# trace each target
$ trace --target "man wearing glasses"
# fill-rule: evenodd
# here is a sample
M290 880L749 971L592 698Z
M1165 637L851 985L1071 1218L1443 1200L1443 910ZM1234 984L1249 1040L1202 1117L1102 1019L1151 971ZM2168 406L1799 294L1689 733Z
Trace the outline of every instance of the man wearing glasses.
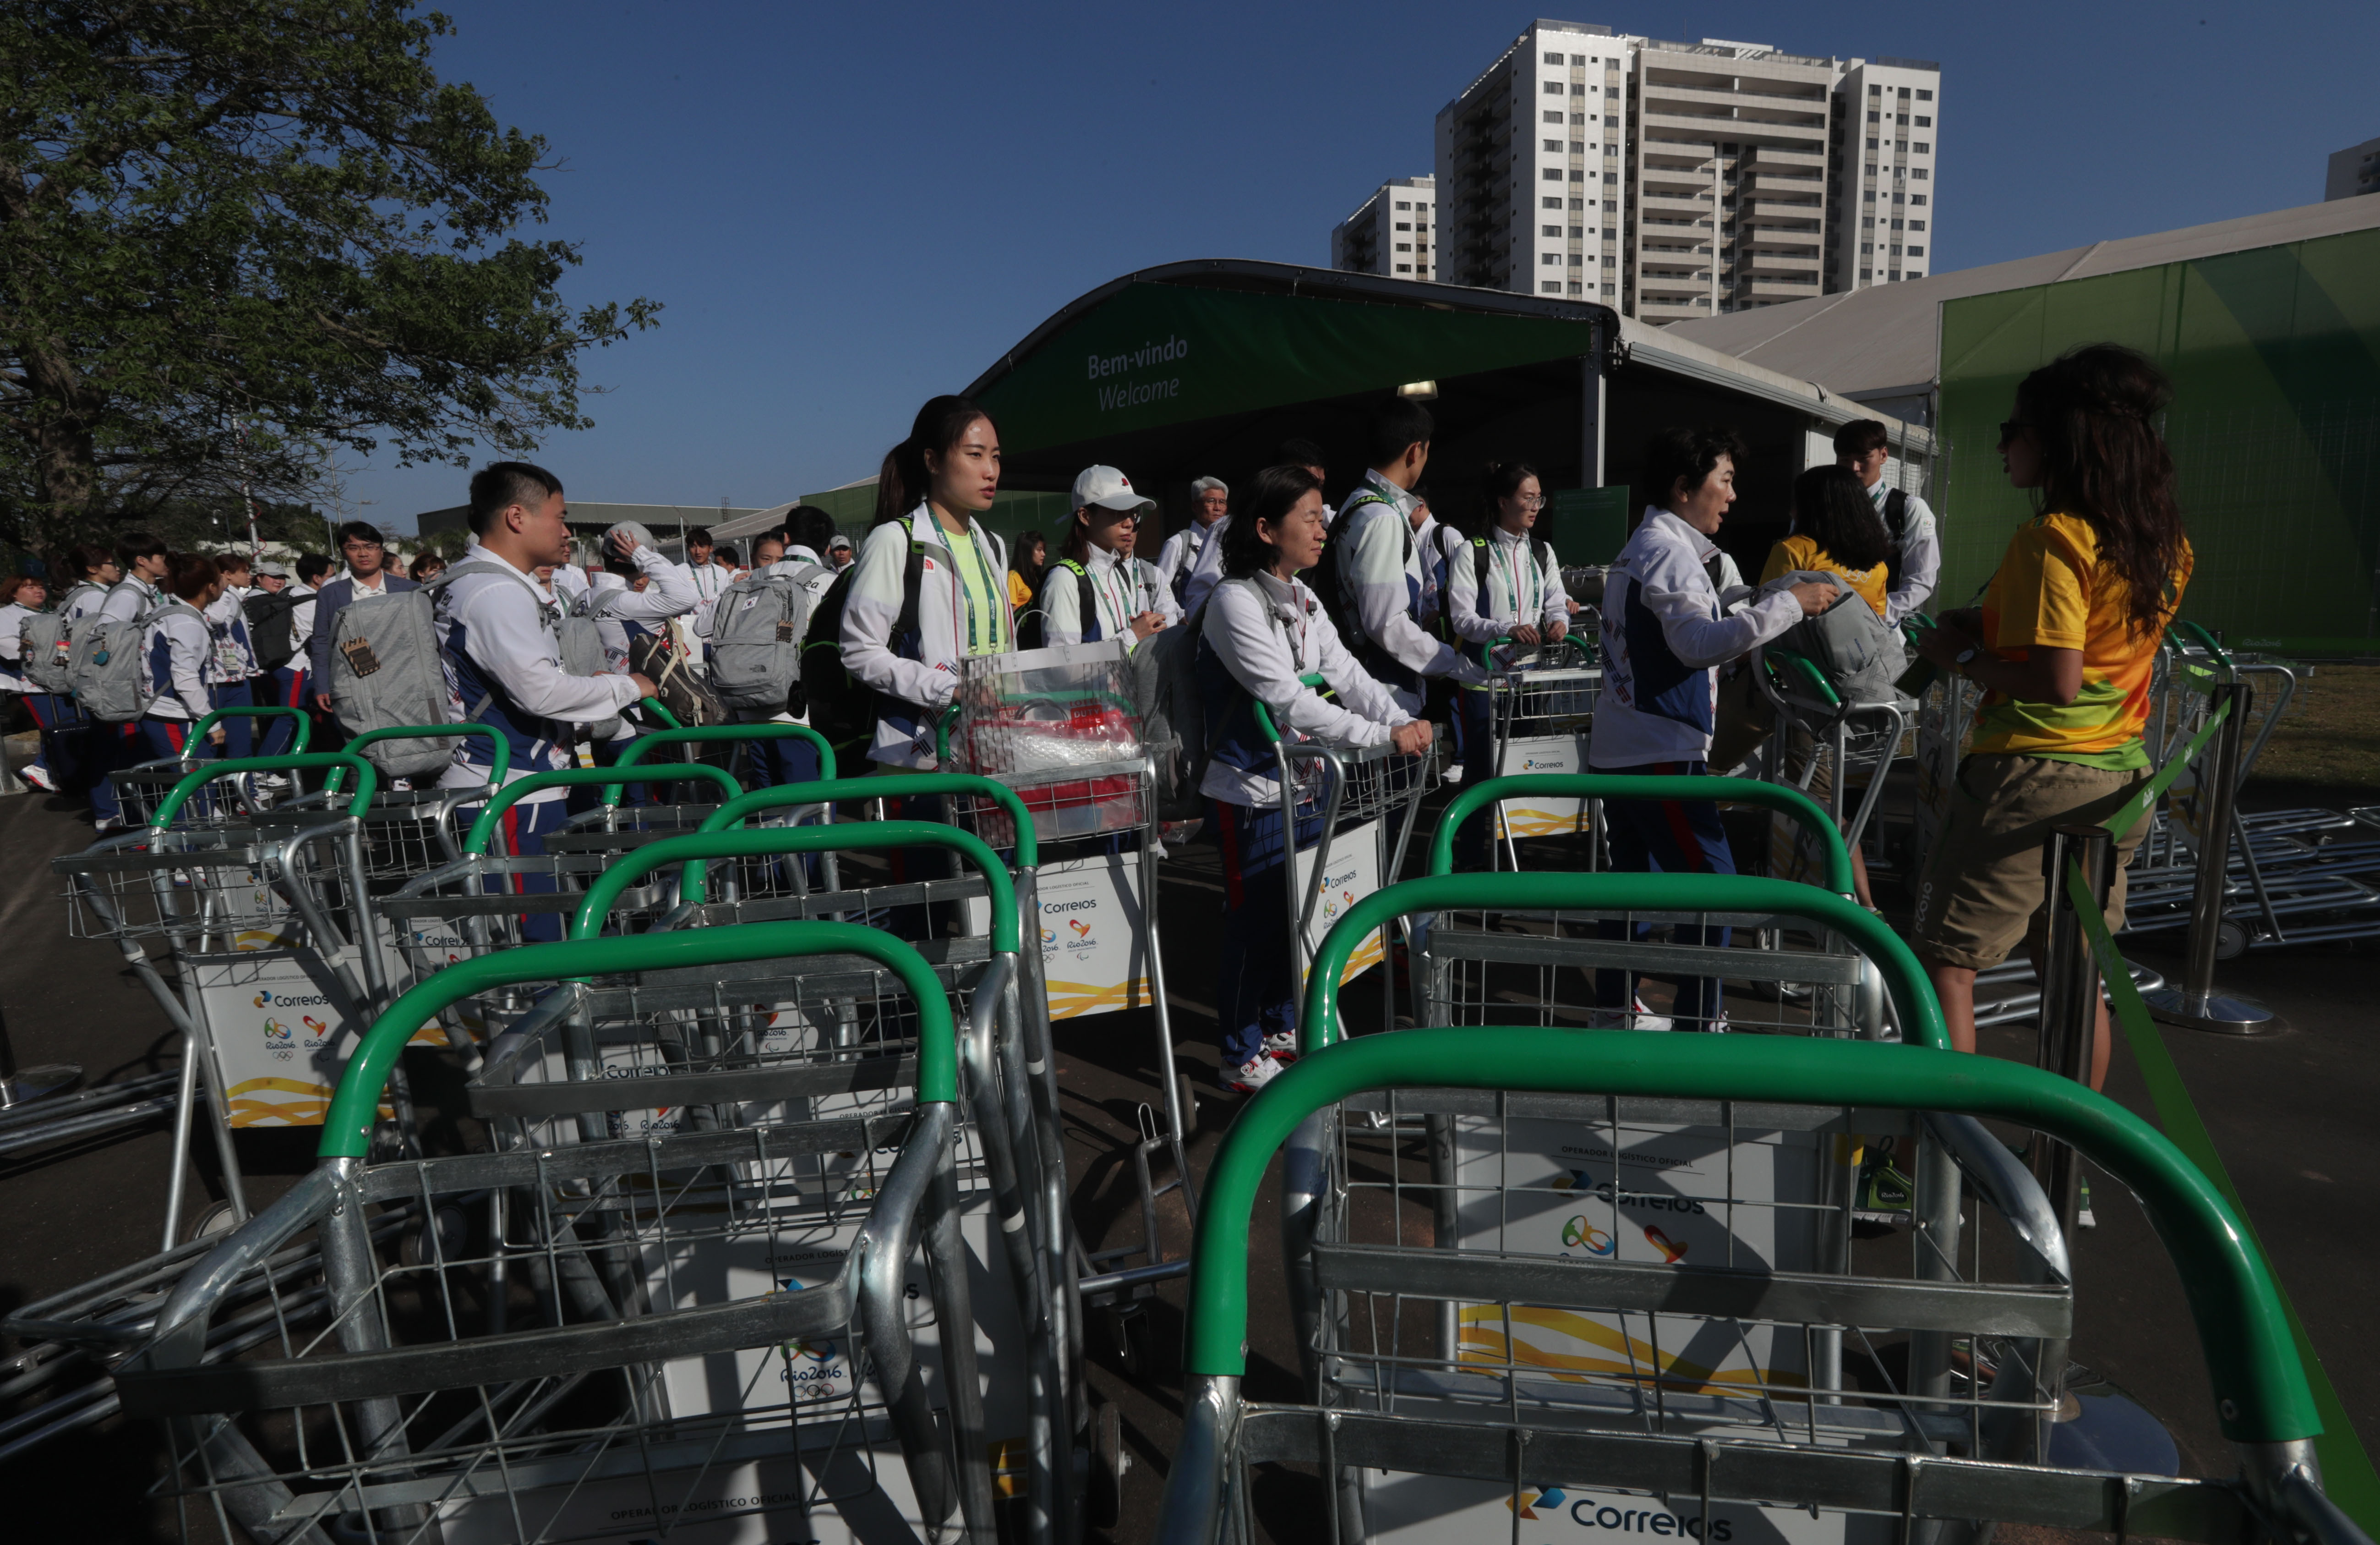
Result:
M334 706L326 687L331 680L329 653L337 630L337 614L354 600L411 590L418 588L412 580L387 570L384 542L378 529L367 523L353 520L338 528L338 546L346 565L346 572L322 587L316 596L309 653L312 681L318 686L313 699L318 709L327 715Z
M1935 514L1919 495L1884 485L1883 475L1889 453L1888 433L1880 420L1859 420L1842 425L1833 438L1839 464L1855 471L1876 506L1892 543L1892 555L1888 561L1887 626L1897 629L1907 616L1921 610L1937 587L1941 553Z

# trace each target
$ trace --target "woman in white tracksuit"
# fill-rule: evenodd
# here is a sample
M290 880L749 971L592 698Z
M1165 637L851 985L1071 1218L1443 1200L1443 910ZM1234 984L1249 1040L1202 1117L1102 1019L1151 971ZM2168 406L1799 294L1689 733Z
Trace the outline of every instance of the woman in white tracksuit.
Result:
M1569 605L1556 556L1533 532L1545 501L1539 477L1527 463L1510 463L1490 467L1475 529L1486 528L1448 556L1442 589L1449 627L1463 653L1494 670L1487 651L1494 640L1508 638L1526 647L1562 639L1569 628ZM1462 687L1457 696L1458 733L1466 787L1496 773L1491 689L1484 684ZM1458 833L1457 858L1462 869L1483 868L1487 855L1487 813L1475 813Z
M1150 634L1168 625L1169 617L1156 606L1132 552L1142 516L1154 513L1154 505L1133 491L1127 480L1111 467L1092 467L1078 476L1075 485L1075 508L1059 559L1046 567L1038 600L1043 614L1046 642L1055 645L1120 639L1127 653Z
M1295 577L1319 560L1325 530L1319 481L1301 467L1281 467L1257 473L1245 506L1224 531L1221 578L1208 595L1193 668L1215 745L1200 789L1213 804L1212 835L1221 848L1225 909L1217 1008L1221 1047L1220 1084L1227 1089L1252 1093L1280 1071L1275 1053L1293 1051L1291 1007L1296 988L1292 920L1283 876L1285 826L1274 752L1256 722L1252 704L1261 700L1281 733L1353 748L1387 743L1410 755L1429 746L1430 725L1409 715L1388 688L1358 665L1313 591ZM1298 678L1319 673L1340 700L1330 703ZM1296 833L1300 846L1319 835L1319 816Z
M203 613L223 593L224 582L214 560L205 554L169 554L164 589L170 598L146 625L141 642L148 689L153 698L139 723L149 758L177 759L188 755L189 733L212 709L212 689L218 671L213 634ZM209 731L209 742L220 752L227 735L220 722Z
M882 771L937 771L937 723L955 695L961 659L1012 651L1015 648L1004 544L977 518L991 507L1001 474L999 439L991 420L965 398L943 395L923 405L908 437L886 455L880 472L877 514L854 566L841 626L842 662L850 677L877 694L878 718L866 757ZM901 850L895 855L896 875L919 882L948 875L950 856L943 849ZM938 796L886 801L889 819L946 820L946 802ZM922 908L901 907L888 921L890 931L906 937L922 937L927 920ZM913 628L899 627L912 574L916 584Z

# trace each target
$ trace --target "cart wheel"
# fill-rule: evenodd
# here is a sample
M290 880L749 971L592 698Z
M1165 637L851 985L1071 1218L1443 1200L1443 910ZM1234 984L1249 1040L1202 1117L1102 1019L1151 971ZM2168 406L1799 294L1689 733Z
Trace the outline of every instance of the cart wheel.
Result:
M399 1241L399 1259L406 1267L419 1267L443 1260L452 1264L466 1257L469 1233L468 1220L458 1207L443 1206L434 1208L428 1224L417 1223L405 1228ZM437 1236L434 1247L429 1233L431 1225L436 1227Z
M1091 1528L1112 1530L1120 1525L1123 1514L1124 1482L1132 1458L1122 1443L1120 1407L1111 1404L1099 1406L1094 1415L1093 1468L1086 1500L1086 1521Z
M235 1225L233 1210L228 1200L214 1204L201 1212L188 1228L187 1239L192 1241L217 1236L228 1233Z
M2216 958L2226 960L2236 958L2246 952L2249 943L2248 931L2239 924L2229 920L2219 923L2216 950Z

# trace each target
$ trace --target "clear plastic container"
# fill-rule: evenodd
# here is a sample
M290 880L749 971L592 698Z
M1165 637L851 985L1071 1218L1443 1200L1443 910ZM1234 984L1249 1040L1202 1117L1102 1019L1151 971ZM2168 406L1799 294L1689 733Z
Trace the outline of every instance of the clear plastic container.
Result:
M996 778L1015 789L1032 815L1037 834L1046 842L1135 829L1148 820L1147 758L1125 676L1126 665L1121 642L1111 640L964 660L956 700L958 712L950 738L954 769ZM1006 820L988 811L978 813L978 833L997 847L1012 845L998 840Z

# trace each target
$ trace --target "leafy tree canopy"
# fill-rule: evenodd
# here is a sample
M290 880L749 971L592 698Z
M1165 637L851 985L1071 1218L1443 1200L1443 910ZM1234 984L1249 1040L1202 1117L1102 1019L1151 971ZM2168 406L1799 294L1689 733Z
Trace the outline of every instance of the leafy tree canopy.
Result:
M543 140L500 125L476 88L438 80L429 55L451 22L398 0L15 0L0 11L0 538L42 547L173 505L216 499L247 483L268 502L309 493L331 455L391 446L403 463L467 462L477 441L507 455L530 451L546 431L588 427L579 405L578 354L651 324L659 305L647 299L569 309L556 288L577 247L510 234L545 217Z

